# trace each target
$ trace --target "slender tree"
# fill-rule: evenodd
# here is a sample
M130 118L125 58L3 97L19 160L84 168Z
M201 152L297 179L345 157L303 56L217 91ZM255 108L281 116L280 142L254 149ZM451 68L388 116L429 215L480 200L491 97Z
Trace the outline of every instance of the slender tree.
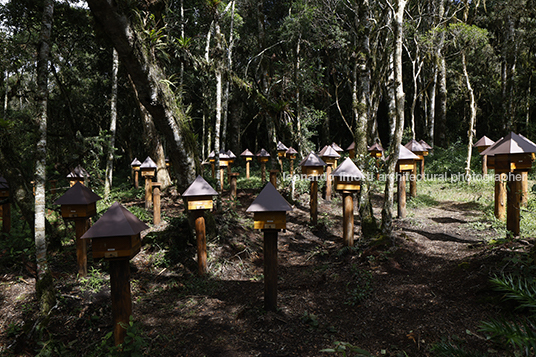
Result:
M113 49L112 62L112 86L111 97L110 120L110 134L109 151L107 159L106 171L105 176L105 180L104 193L105 199L108 199L112 187L113 173L113 168L115 145L116 130L117 116L117 76L119 64L119 60L116 49Z

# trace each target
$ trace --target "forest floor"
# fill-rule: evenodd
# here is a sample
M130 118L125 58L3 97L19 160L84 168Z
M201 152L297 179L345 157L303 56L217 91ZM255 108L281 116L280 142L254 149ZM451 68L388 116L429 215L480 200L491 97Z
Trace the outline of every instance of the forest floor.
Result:
M287 214L287 230L279 233L278 312L266 312L263 307L263 234L252 229L252 215L244 212L259 192L242 190L233 205L224 194L223 214L214 214L214 222L207 221L208 229L218 233L208 239L208 274L204 277L197 276L196 249L191 232L181 219L183 205L176 192L170 191L162 198L165 225L146 234L141 252L131 260L131 286L136 335L143 337L145 355L157 356L331 356L320 350L334 347L337 340L368 350L373 356L434 356L430 346L444 339L459 341L469 349L476 349L490 356L503 356L505 351L489 344L479 332L480 323L498 315L500 296L490 287L489 278L507 268L514 251L522 251L533 244L531 239L489 244L503 234L487 223L477 192L472 198L454 191L438 198L435 191L450 187L425 186L416 204L408 205L408 218L394 220L394 238L389 241L360 239L360 227L357 213L355 227L356 249L344 248L342 244L341 198L335 197L331 202L320 198L318 225L313 227L309 222L308 199L305 195L294 201L293 211ZM20 269L0 274L0 355L34 356L41 347L32 342L39 333L46 334L52 355L97 356L106 353L101 343L105 335L112 330L110 294L106 263L89 261L89 274L86 280L76 280L75 250L72 242L50 257L59 299L46 331L32 331L36 310L34 278L31 263L21 264ZM373 195L374 212L379 221L383 199L379 192ZM126 207L143 206L142 201L122 202Z

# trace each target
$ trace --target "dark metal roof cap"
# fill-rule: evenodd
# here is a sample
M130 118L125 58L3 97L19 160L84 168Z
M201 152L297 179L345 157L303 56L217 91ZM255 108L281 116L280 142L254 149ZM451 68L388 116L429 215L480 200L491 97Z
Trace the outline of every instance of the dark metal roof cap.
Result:
M136 158L131 162L131 166L141 166L142 163Z
M406 147L402 145L400 145L399 152L399 160L413 160L418 159L420 158L416 155Z
M422 152L427 151L421 144L414 139L411 140L404 146L412 152Z
M346 151L347 151L355 149L355 142L353 142L347 147Z
M182 195L187 197L190 196L211 196L218 195L218 192L214 190L206 180L199 174L194 181L185 191Z
M339 153L344 151L339 145L334 142L331 145L335 151Z
M290 146L286 152L286 154L291 155L296 155L298 152L293 148L291 147Z
M288 149L289 148L285 146L287 145L285 145L280 141L278 141L277 146L277 151L287 151Z
M503 137L502 137L493 144L480 153L481 156L487 155L490 156L494 156L494 154L489 154L490 151L497 145L502 141Z
M149 157L147 157L143 163L142 163L140 167L142 168L149 169L156 169L157 167L156 163Z
M430 146L430 145L423 140L420 140L419 142L423 148L427 149L428 150L434 149Z
M0 176L0 189L8 189L9 187L9 186L6 179L4 177Z
M478 140L473 146L474 147L488 147L494 144L495 142L487 137L488 136L484 136Z
M337 177L342 177L351 178L357 180L363 180L366 178L361 171L350 158L346 158L331 174L332 176Z
M257 154L257 156L264 157L270 157L270 155L263 147Z
M212 150L208 156L208 158L214 158L215 156L215 154L214 149L213 152Z
M79 165L67 175L67 178L89 178L90 176L86 170Z
M244 150L240 155L242 157L254 157L255 155L248 149Z
M137 234L144 230L149 228L145 223L141 221L133 214L117 202L115 202L101 217L81 238L98 238L124 236L132 236Z
M311 152L305 159L300 162L300 166L309 166L313 167L326 166L327 164L313 152Z
M70 189L65 192L66 193L59 198L53 203L59 205L85 205L96 202L102 198L84 185L77 181Z
M536 145L526 138L512 132L505 137L496 143L493 147L488 153L488 155L509 154L536 153Z
M325 148L325 150L323 149L322 157L331 158L340 158L340 154L339 154L335 151L331 145L327 145Z
M384 150L382 146L378 143L375 143L369 147L368 150L370 152L375 151L384 152Z
M269 181L264 188L257 197L247 209L246 212L271 212L292 211L292 208L288 202L287 202Z

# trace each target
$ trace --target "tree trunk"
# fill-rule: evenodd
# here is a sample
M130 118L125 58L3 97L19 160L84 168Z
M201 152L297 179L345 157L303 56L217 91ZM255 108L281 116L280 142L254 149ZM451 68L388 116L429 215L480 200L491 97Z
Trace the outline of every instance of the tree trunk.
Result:
M465 172L466 176L466 181L470 184L471 174L471 166L470 168L471 161L473 142L473 137L475 132L476 112L477 111L475 98L473 89L472 88L467 70L466 59L465 53L463 50L461 54L462 64L462 68L468 92L469 92L470 108L470 118L468 134L468 153L467 155Z
M214 140L214 144L215 160L216 169L219 169L220 162L219 159L220 146L221 144L220 139L221 129L222 107L222 63L223 59L218 56L222 53L222 48L220 27L218 22L216 19L215 26L216 50L217 58L214 59L215 63L216 91L215 119ZM218 188L223 187L223 177L219 178L218 174L216 179Z
M112 187L113 173L113 168L115 145L116 128L117 116L117 75L119 63L119 59L116 51L114 48L113 53L112 80L111 105L110 135L110 140L109 151L107 161L105 178L104 195L106 200L108 198Z
M142 25L131 22L130 18L120 9L122 5L106 0L88 0L89 6L96 20L112 42L117 51L122 64L127 69L139 95L139 100L151 115L159 132L165 136L170 147L170 158L177 176L177 185L179 190L185 190L195 178L194 158L195 154L195 141L189 127L189 122L183 109L179 104L167 83L165 75L157 63L155 56L147 46L147 42L143 37Z
M37 275L36 290L40 305L41 313L47 316L55 301L54 284L47 265L47 249L45 224L46 220L45 192L46 174L47 133L48 75L48 66L50 50L51 32L53 22L54 0L45 0L44 2L41 29L38 52L37 65L37 93L36 98L38 109L38 133L39 137L36 150L35 183L35 213L34 230L36 250Z
M392 213L394 198L394 186L396 180L395 169L398 160L404 123L404 93L402 77L402 55L403 33L403 17L406 4L406 0L397 0L395 8L392 8L394 18L393 25L394 39L393 70L396 109L395 115L395 128L394 137L390 145L390 156L387 164L388 168L388 173L385 185L384 204L382 210L382 223L381 230L383 235L390 237L392 233Z

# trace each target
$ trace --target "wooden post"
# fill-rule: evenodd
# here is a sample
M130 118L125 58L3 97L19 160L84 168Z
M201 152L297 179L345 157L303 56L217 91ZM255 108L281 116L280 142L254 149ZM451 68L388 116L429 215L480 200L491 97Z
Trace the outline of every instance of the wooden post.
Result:
M508 174L508 181L507 204L507 231L512 233L515 237L519 236L520 232L520 213L521 191L521 172L515 171Z
M290 174L292 177L293 173L293 161L295 160L291 159L290 160Z
M278 267L277 250L278 230L274 229L265 229L264 232L264 305L266 311L277 311L277 283Z
M159 226L161 222L161 193L160 186L161 188L161 183L155 182L152 183L153 191L153 225L155 226Z
M215 179L215 164L213 163L211 163L211 169L212 179Z
M528 203L528 171L522 171L521 173L522 177L521 186L521 194L522 192L521 199L521 203L519 204L523 207L526 207Z
M415 162L415 165L413 170L409 173L410 189L410 197L414 198L415 197L417 196L417 162Z
M138 189L139 187L139 170L134 170L134 183L135 189Z
M331 201L332 191L332 182L331 178L332 166L331 164L328 164L326 168L326 196L325 196L327 201Z
M498 172L495 169L495 208L494 212L497 219L504 221L506 212L506 201L507 197L506 190L506 173L502 172Z
M48 181L50 182L51 187L50 191L52 195L55 195L57 191L56 186L58 180L54 180L56 179Z
M89 218L75 218L75 234L76 238L77 258L77 263L78 275L81 277L87 277L87 243L85 239L81 239L82 235L84 235L88 228L89 224Z
M270 180L270 181L277 189L277 175L279 171L280 170L269 170Z
M261 178L262 184L264 184L266 180L265 179L265 164L263 161L261 164Z
M482 162L482 169L483 175L487 175L488 171L487 164L487 155L483 155Z
M420 160L421 164L420 170L421 180L425 179L424 178L424 176L425 168L424 170L425 164L424 155L421 161Z
M246 178L249 179L250 177L250 162L248 159L246 162Z
M399 178L398 183L398 218L405 218L407 214L406 205L406 176L405 178L406 173L404 171L400 171L398 175Z
M148 209L152 206L152 177L148 176L145 176L145 208Z
M353 195L351 191L342 191L343 199L343 242L344 246L354 246L354 208Z
M224 169L221 165L220 167L220 192L223 192L224 186Z
M116 346L123 343L126 335L126 329L122 327L120 323L126 324L128 326L130 317L132 314L132 305L130 287L130 270L129 259L110 260L110 279L111 289L112 309L114 340Z
M199 275L204 275L207 271L207 263L206 240L206 232L205 225L204 210L196 210L193 211L195 222L195 226L197 246L198 270Z
M11 229L11 215L10 202L6 203L1 206L2 210L2 232L5 233L9 233Z
M239 175L239 173L231 173L230 178L230 185L231 197L236 198L237 196L237 178Z
M310 216L311 222L314 226L315 225L317 224L318 212L317 214L318 202L318 184L317 177L313 177L312 179L311 177L310 190Z

